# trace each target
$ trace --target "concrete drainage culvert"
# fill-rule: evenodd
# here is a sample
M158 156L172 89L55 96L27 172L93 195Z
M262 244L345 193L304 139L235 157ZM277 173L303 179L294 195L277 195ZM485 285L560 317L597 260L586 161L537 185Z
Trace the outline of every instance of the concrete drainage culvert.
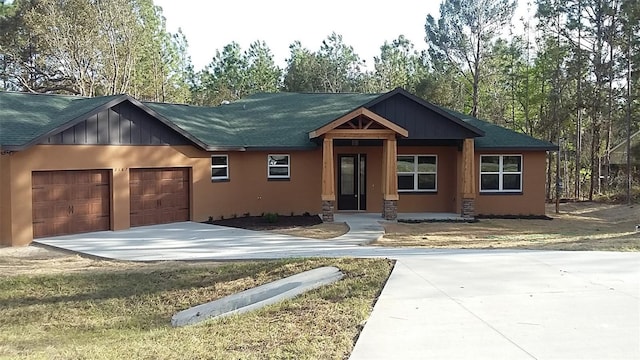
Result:
M252 311L277 302L295 297L300 294L340 280L344 275L337 267L321 267L269 283L207 303L196 306L176 313L171 320L172 326L176 327L195 324L205 320Z

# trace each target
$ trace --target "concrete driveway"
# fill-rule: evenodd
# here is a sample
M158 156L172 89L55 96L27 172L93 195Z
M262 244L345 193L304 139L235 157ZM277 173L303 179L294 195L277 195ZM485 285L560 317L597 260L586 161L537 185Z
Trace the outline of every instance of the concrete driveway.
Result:
M478 252L441 253L400 258L376 305L351 355L351 359L608 359L640 359L640 257L637 253L585 252L482 251Z
M383 234L377 216L361 215L339 219L348 222L352 230L345 236L331 240L314 240L193 223L182 223L43 239L36 242L98 256L126 260L216 260L322 256L337 257L386 257L398 260L351 355L353 359L640 359L640 253L485 250L437 250L406 248L384 248L363 245Z

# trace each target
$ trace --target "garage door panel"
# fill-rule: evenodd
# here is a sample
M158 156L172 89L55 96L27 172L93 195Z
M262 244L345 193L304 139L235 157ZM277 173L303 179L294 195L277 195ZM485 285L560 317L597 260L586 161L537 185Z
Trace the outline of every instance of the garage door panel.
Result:
M49 199L49 190L44 187L38 187L34 186L32 189L32 197L34 198L41 199L44 201L48 201Z
M144 222L144 218L142 214L143 213L132 212L130 215L130 222L132 227L135 226L141 226L138 224L143 224Z
M79 173L75 176L73 177L73 181L77 184L91 184L93 180L93 178L90 173L82 172L84 173Z
M97 217L95 224L95 226L101 228L106 229L110 229L110 216L103 216L105 215Z
M136 180L132 180L130 183L130 196L138 196L142 195L142 187L140 183Z
M146 196L139 200L141 200L142 210L155 210L158 206L158 201L155 196Z
M57 219L61 218L65 218L71 215L71 211L70 206L67 202L62 203L60 202L51 202L51 206L50 206L53 210L53 215L52 213L51 217Z
M108 184L107 185L103 185L95 187L92 190L92 199L99 199L104 202L104 199L109 199L110 194L110 190Z
M39 204L32 207L33 215L34 218L37 219L54 218L55 208L47 204Z
M49 178L45 184L66 184L68 183L67 176L64 172L48 172Z
M32 172L32 192L33 226L34 238L94 231L106 230L110 229L110 172L106 170L86 170L74 171L58 171Z
M52 230L54 234L67 234L71 233L70 225L71 221L67 218L58 218L53 221L52 222Z
M189 217L189 210L187 209L178 209L180 210L173 211L172 213L174 217L174 218L172 222L176 222L187 221Z
M71 191L72 189L67 186L62 185L58 184L54 184L49 187L46 191L48 192L46 200L51 201L60 201L67 200L71 199Z
M157 179L158 175L155 171L151 170L143 170L142 175L142 179L145 181L154 181Z
M91 199L92 197L92 191L91 187L85 184L77 184L73 192L73 195L72 199L75 200Z
M77 217L74 221L69 224L71 229L70 233L79 233L95 231L94 229L108 227L109 225L109 218L104 216L87 215L83 215Z
M164 168L162 169L132 169L130 174L131 226L137 226L168 223L189 220L189 170L182 168Z
M43 185L48 185L52 184L51 177L50 173L39 173L39 175L37 176L32 176L32 187L35 188L39 186L40 186L41 189Z
M144 180L142 184L142 187L141 196L146 196L155 197L155 195L159 192L157 188L157 184L156 184L155 180Z
M75 217L73 222L69 224L70 226L70 232L73 233L77 233L90 232L93 225L93 222L91 217L82 215L83 216L77 216Z
M34 238L36 238L46 236L49 230L49 225L44 223L45 222L34 222L33 225L33 234Z

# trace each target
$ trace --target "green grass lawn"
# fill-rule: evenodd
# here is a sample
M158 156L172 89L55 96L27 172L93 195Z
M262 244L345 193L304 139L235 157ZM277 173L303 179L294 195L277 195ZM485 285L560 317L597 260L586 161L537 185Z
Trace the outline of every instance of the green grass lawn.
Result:
M45 275L0 276L0 358L41 359L255 359L274 358L297 359L343 359L348 357L364 322L368 317L393 265L388 259L308 259L219 264L179 263L155 264L149 267L122 267L107 272L103 269ZM178 311L274 280L320 266L337 266L347 275L343 280L257 311L181 328L171 328L170 317Z

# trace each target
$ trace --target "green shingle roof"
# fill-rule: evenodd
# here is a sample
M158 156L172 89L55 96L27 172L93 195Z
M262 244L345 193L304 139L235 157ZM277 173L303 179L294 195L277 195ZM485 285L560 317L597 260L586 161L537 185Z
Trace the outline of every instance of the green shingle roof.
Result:
M27 144L33 140L63 126L79 117L122 96L118 95L92 98L86 98L74 96L39 94L31 94L12 92L0 92L0 145L13 145L18 146Z
M0 146L25 146L48 134L66 129L73 121L128 99L163 121L169 121L177 131L181 131L200 145L212 150L220 148L307 148L316 146L309 140L308 133L380 97L380 94L364 94L342 93L334 94L312 93L280 93L256 94L229 104L215 107L203 107L186 105L148 102L142 103L125 95L85 98L73 96L32 94L0 92ZM474 139L477 149L522 149L555 150L555 145L451 110L440 108L455 117L485 132L485 136Z
M534 150L557 150L557 146L547 141L537 139L525 134L516 132L512 130L493 124L459 112L441 107L442 109L455 116L467 123L485 132L485 136L476 138L474 143L476 149L485 149L508 150L508 149L521 150L529 149Z
M369 94L324 94L284 93L264 93L254 95L228 104L215 107L204 107L158 103L143 103L148 107L205 143L213 147L237 146L259 148L306 148L315 146L309 140L308 133L355 109L378 96Z
M202 142L212 148L221 147L243 147L236 133L227 120L222 115L222 110L218 107L204 107L175 104L157 103L145 102L144 104L152 110Z
M308 133L356 109L378 95L350 94L310 94L276 93L274 94L258 94L222 107L228 119L230 124L241 138L245 146L258 147L308 147L313 146L309 139Z

